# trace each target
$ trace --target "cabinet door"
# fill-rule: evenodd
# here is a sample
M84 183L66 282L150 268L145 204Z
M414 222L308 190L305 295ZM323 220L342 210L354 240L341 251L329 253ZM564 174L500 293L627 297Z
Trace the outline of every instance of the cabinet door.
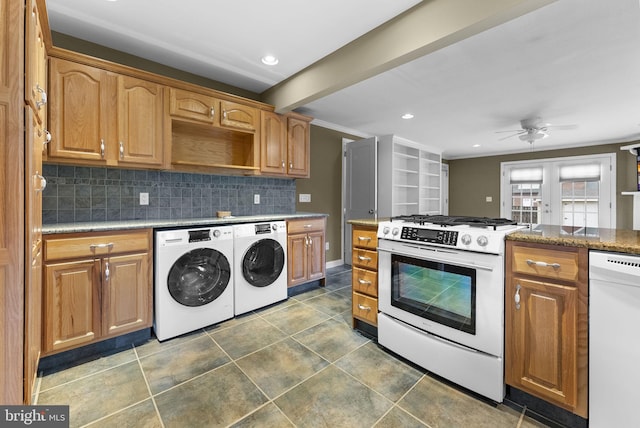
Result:
M107 147L110 138L114 138L114 122L109 113L115 111L116 105L107 72L96 68L63 60L52 58L50 64L49 126L54 137L49 145L49 157L54 157L105 162L110 154Z
M310 138L308 122L295 118L289 117L287 121L287 150L288 168L287 173L292 176L301 177L309 177Z
M35 0L28 0L26 11L26 29L25 46L26 56L25 60L26 86L26 100L36 113L39 123L46 123L47 82L46 67L46 50L39 12L37 5Z
M117 76L118 86L118 163L131 163L161 166L163 159L163 89L160 85L128 76Z
M307 249L308 253L308 280L312 280L324 278L325 274L325 256L324 231L319 232L313 232L308 234L308 245Z
M257 128L259 120L259 111L258 109L241 104L228 101L221 101L220 105L221 111L220 126L250 131L255 131Z
M42 346L42 247L40 243L31 253L31 269L26 271L27 277L25 281L25 324L24 369L24 392L25 402L31 403L31 397L35 383Z
M96 260L86 260L45 265L44 294L44 339L43 348L45 352L52 352L79 346L91 342L100 336L100 303L99 299L100 269L100 262Z
M288 238L288 250L287 254L288 260L288 286L291 287L306 282L307 278L307 234L298 234L296 235L290 235Z
M192 120L213 125L216 123L216 119L219 114L217 108L219 101L214 98L209 96L182 90L170 88L170 114L173 116Z
M577 289L573 287L524 279L516 276L507 284L505 369L506 383L522 389L570 410L575 407L577 398L576 353L576 323ZM519 308L516 302L519 297Z
M108 336L115 336L128 332L138 330L151 325L151 289L149 279L150 259L147 253L122 256L116 256L103 259L102 266L104 272L102 294L103 292L103 335Z
M261 172L272 175L283 175L287 173L286 162L287 151L286 146L286 125L278 114L271 112L261 111Z

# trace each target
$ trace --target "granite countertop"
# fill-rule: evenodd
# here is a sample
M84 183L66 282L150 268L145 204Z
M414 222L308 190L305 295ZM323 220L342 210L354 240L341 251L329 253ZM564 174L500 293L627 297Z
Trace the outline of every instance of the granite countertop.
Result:
M148 228L158 229L187 227L192 226L219 225L225 225L245 223L252 223L296 219L315 217L325 217L329 215L318 213L296 213L294 214L280 214L245 216L236 216L220 218L216 217L208 218L186 219L172 220L168 219L158 220L142 220L99 222L63 223L59 224L43 225L42 233L45 234L88 232L92 232L135 229Z
M564 226L546 225L540 225L531 230L522 230L514 232L506 236L506 240L566 246L579 247L585 247L592 250L596 250L616 252L632 254L640 254L640 231L620 229L592 228L577 228Z
M390 220L388 219L390 218L387 217L383 218L379 218L357 219L349 220L346 222L353 225L360 226L377 227L379 222Z

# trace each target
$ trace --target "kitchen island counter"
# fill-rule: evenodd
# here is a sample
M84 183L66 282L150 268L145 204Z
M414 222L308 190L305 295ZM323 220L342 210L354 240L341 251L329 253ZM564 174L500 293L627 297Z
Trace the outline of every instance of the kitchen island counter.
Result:
M296 213L292 214L279 214L240 216L185 219L134 220L126 221L65 223L46 225L43 226L42 233L47 234L106 231L150 228L157 229L199 226L228 225L232 224L264 222L284 220L301 219L313 217L326 217L328 214L316 213Z
M380 222L389 220L389 218L370 218L366 219L356 219L348 220L347 223L352 224L350 225L369 227L377 227L379 223Z
M540 225L531 230L525 230L517 231L506 236L506 240L564 246L579 247L584 247L592 250L596 250L634 254L640 254L640 231L623 229L589 228L591 229L577 228L568 226L546 225Z

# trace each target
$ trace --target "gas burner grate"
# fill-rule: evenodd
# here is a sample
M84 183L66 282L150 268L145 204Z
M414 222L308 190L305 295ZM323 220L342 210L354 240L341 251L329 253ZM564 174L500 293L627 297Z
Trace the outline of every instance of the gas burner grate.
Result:
M417 214L415 215L405 215L393 217L392 216L391 221L402 221L416 223L421 225L428 224L432 224L439 225L443 227L463 225L466 225L474 227L489 227L495 230L500 226L517 225L517 222L509 219L503 218L473 217L471 216L457 216L435 215L423 215Z

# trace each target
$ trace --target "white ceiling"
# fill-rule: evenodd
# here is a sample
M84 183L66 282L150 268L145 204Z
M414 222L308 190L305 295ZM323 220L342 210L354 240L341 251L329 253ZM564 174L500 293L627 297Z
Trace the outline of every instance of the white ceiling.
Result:
M362 136L393 134L440 150L447 159L630 141L640 139L640 5L638 0L562 0L310 103L298 109L316 118L316 123ZM46 0L51 29L258 93L280 82L416 4L417 0L233 0L118 0ZM495 132L520 129L520 120L536 116L553 125L577 125L572 129L550 129L548 138L536 141L533 146L515 137L500 141L507 134ZM270 68L259 62L264 54L278 55L280 63ZM406 111L416 115L411 121L399 118Z

